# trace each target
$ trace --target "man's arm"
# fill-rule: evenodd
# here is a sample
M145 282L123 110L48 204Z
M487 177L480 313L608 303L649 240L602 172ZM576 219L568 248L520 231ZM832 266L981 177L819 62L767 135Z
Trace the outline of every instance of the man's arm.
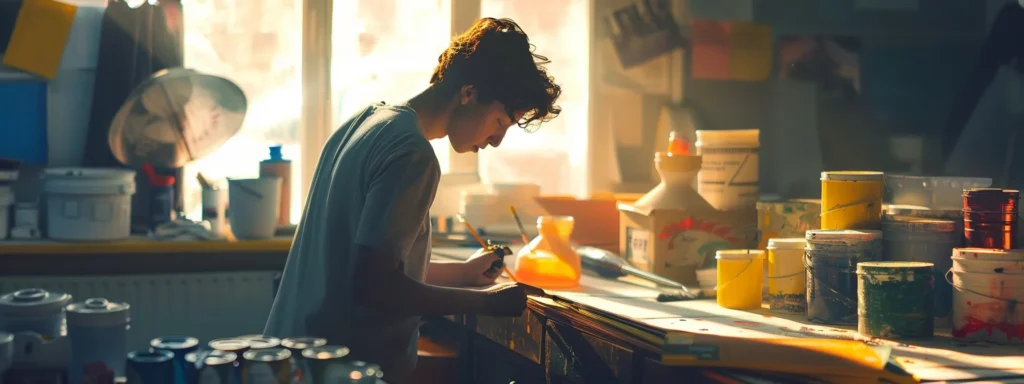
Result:
M472 313L482 313L493 312L487 308L488 296L492 292L467 289L443 287L422 283L409 277L402 272L400 265L390 262L396 258L378 254L366 247L360 247L362 252L355 276L356 303L378 311L399 316L427 316Z
M465 262L453 261L437 261L431 260L429 266L426 281L427 284L445 287L458 287L466 285L465 276L467 272L465 266Z

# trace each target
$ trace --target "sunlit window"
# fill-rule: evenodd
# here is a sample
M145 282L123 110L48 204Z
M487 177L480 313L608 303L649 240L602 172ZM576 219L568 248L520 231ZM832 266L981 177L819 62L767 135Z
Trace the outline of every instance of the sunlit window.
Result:
M450 40L451 0L334 0L332 45L332 96L335 102L336 123L329 128L332 132L341 123L371 103L383 101L390 104L403 103L428 86L430 76L440 54L447 46ZM443 171L447 169L448 150L449 146L447 139L432 141Z
M300 192L301 168L299 137L299 125L302 98L301 89L302 0L183 0L185 35L184 59L186 67L227 78L237 83L246 94L248 101L248 111L241 131L217 151L206 157L186 166L184 185L186 212L197 216L201 203L199 187L195 179L196 171L212 179L258 177L259 162L269 157L268 148L273 145L283 145L283 155L292 161L292 197L291 220L296 223L301 213L303 197Z
M544 194L580 195L587 192L587 109L589 42L587 0L481 0L482 16L511 18L517 22L529 36L537 51L551 60L548 69L562 88L563 92L558 104L563 108L562 114L533 133L526 133L517 127L512 127L499 148L489 148L480 152L480 173L483 180L490 182L528 182L540 185Z

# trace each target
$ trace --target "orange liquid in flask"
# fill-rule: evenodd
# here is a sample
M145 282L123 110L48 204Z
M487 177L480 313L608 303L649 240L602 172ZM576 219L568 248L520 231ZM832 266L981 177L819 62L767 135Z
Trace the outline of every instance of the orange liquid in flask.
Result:
M564 289L578 287L581 274L581 264L579 255L572 249L569 240L573 230L574 222L573 218L568 216L543 216L538 219L538 226L539 235L535 238L517 254L514 277L521 282L545 289Z

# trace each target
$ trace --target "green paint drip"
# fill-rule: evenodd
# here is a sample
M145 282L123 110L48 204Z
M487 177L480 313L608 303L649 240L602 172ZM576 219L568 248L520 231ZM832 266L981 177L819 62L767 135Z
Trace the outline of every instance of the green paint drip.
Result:
M892 339L930 337L934 334L934 287L933 264L922 262L862 262L857 265L858 285L858 332L865 336Z

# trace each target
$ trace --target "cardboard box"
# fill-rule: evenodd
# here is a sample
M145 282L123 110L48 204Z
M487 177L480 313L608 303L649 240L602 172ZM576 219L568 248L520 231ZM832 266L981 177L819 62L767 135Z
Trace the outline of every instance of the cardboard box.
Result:
M696 270L715 265L715 252L721 249L751 249L757 245L756 209L752 207L746 210L728 211L719 211L707 206L695 205L686 210L669 208L641 208L631 204L620 203L618 207L620 212L620 253L637 268L663 276L689 286L697 286Z

